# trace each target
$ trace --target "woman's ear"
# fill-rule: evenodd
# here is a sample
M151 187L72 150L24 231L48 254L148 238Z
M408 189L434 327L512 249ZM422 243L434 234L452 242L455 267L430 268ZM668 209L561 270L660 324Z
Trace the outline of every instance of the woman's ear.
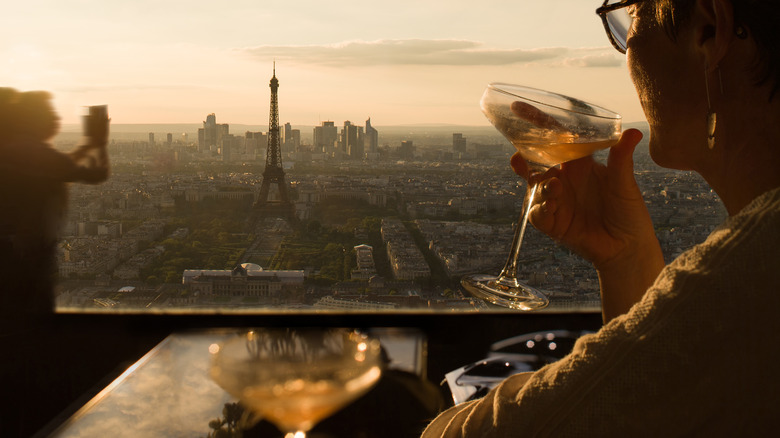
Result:
M701 54L710 73L714 71L727 53L730 45L735 37L735 27L733 6L730 0L697 0L693 8L691 20L695 39L696 48Z

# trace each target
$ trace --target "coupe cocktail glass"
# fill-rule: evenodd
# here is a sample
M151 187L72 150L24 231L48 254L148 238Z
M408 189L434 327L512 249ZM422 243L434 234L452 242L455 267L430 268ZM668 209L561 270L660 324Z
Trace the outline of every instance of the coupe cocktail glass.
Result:
M369 390L381 378L382 366L379 341L357 331L342 329L254 329L238 335L212 349L211 377L218 385L237 398L248 410L250 415L244 419L245 427L250 427L263 418L271 422L286 434L285 438L304 438L307 431L321 420L333 414Z
M481 99L481 109L494 126L513 144L529 166L529 174L539 174L556 165L590 155L596 151L610 147L618 142L621 132L621 116L613 112L564 95L517 85L494 83L488 86ZM531 310L543 308L549 304L547 296L537 289L521 282L517 278L519 254L530 210L533 205L539 185L530 177L522 213L515 230L508 260L498 276L481 274L466 276L460 281L464 288L474 295L496 305L523 310Z

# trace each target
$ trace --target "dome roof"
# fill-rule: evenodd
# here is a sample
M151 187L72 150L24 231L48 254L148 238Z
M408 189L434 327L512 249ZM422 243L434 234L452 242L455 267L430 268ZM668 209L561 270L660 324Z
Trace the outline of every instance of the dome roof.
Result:
M247 271L263 271L262 267L256 264L252 263L244 263L240 265L243 268Z

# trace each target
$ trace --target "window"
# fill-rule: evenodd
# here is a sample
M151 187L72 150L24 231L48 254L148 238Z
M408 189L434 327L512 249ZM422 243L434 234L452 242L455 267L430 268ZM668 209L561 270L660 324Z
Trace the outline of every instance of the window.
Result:
M108 103L112 122L109 148L113 176L101 186L73 184L57 256L59 271L56 302L60 312L110 310L306 312L501 312L464 292L457 281L465 272L498 271L504 263L524 189L507 165L513 149L478 111L479 98L488 81L513 82L569 94L621 112L626 126L646 126L622 57L609 46L592 2L569 0L550 3L489 1L478 4L462 0L443 2L252 2L85 2L75 5L53 1L21 2L6 6L1 64L8 87L51 90L64 125L53 143L59 150L73 149L80 139L80 106ZM674 252L702 239L724 215L709 188L694 175L655 168L640 145L637 172L662 238ZM526 236L523 278L553 295L552 312L598 311L598 283L591 266L533 230ZM279 161L268 154L268 144L279 144ZM692 216L706 204L716 214ZM270 165L280 171L264 176Z

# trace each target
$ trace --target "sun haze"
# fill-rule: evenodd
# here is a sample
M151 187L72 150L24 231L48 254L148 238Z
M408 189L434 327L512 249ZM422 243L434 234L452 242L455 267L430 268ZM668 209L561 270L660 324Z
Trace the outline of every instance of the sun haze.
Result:
M6 4L0 22L0 84L23 90L44 89L52 92L64 123L77 123L81 106L109 103L113 123L198 123L210 112L231 123L264 124L268 118L268 84L275 59L280 86L280 116L286 123L314 125L323 120L371 119L382 125L428 123L488 125L477 105L485 84L495 81L510 82L566 93L620 112L628 122L643 119L621 55L610 47L595 11L599 2L560 0L544 2L487 0L476 4L468 0L370 2L350 0L334 2L294 0L284 2L228 1L142 1L129 2L35 0Z

